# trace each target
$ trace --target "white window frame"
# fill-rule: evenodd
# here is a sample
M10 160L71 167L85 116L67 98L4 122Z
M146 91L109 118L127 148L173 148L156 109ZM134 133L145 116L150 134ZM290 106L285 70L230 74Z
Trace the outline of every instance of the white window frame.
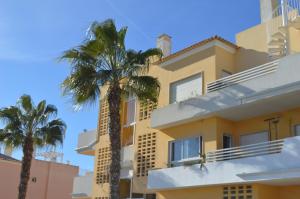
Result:
M169 142L169 163L173 165L180 165L182 163L190 161L198 160L202 159L200 157L201 154L199 153L203 152L203 137L201 136L193 136L195 137L190 137L174 140ZM199 156L197 157L189 158L185 158L180 160L174 161L172 159L172 153L173 153L172 149L172 145L173 143L190 139L195 139L193 138L198 138L199 140L199 152L198 150ZM183 149L181 149L181 154L183 157Z
M178 83L180 82L184 82L186 80L196 77L200 77L201 79L201 91L200 95L203 95L204 93L204 72L200 72L200 73L195 74L178 80L170 83L169 86L169 104L170 104L181 102L177 100L177 99L173 101L172 98L172 89L173 85ZM197 97L197 95L193 96L192 96L185 98L187 99L180 100L182 101L195 97Z
M134 106L134 117L133 122L129 123L128 122L128 121L126 121L126 125L125 123L124 127L127 127L135 125L136 123L137 107L137 98L132 96L131 97L130 96L126 102L127 104L127 108L126 112L127 110L126 114L128 114L128 103L131 101L135 101ZM126 120L129 120L128 119L128 115L126 115Z

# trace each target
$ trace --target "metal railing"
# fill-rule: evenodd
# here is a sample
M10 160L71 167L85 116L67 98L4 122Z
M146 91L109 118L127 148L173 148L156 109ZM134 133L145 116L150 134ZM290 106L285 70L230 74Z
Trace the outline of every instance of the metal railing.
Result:
M288 0L286 3L286 5L279 5L273 10L272 15L272 21L270 21L268 25L269 33L273 34L277 32L278 32L280 26L281 27L288 25L287 23L294 20L298 15L299 17L300 7L300 1L298 0Z
M246 81L271 73L275 72L277 70L278 66L278 60L263 64L263 65L252 68L235 74L225 77L209 83L207 85L207 93L208 93L222 89L226 87Z
M280 4L273 10L272 14L271 19L267 24L267 30L268 42L271 46L275 45L270 43L274 38L273 37L276 33L280 33L284 35L284 45L282 48L282 52L279 52L283 55L287 55L289 50L287 34L287 28L291 22L292 22L299 16L300 10L300 0L282 0Z
M206 162L214 162L230 160L244 158L251 157L281 153L283 147L284 141L285 140L275 140L273 141L265 142L254 144L237 147L234 147L226 149L222 149L211 152L208 152L206 158Z

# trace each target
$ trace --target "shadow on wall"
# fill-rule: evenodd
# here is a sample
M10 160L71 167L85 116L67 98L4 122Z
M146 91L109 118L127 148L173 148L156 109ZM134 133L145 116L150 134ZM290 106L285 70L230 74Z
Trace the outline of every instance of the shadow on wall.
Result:
M250 68L264 64L269 62L272 61L268 53L264 52L257 51L252 49L247 49L242 47L241 46L237 52L236 61L236 72L240 72L244 70L250 69Z
M172 63L171 67L166 67L165 69L173 72L183 67L194 64L202 60L210 58L214 56L215 55L215 51L214 48L211 48L204 51L202 51L193 55L191 55L181 60L174 63Z

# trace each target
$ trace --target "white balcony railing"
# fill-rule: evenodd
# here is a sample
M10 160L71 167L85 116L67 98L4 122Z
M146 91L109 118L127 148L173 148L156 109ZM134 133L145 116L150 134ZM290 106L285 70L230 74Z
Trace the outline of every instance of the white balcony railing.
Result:
M189 122L208 118L209 117L216 116L231 120L241 120L262 115L266 115L280 110L295 108L300 106L299 96L300 94L300 69L299 65L300 59L300 52L292 55L286 56L276 61L252 68L215 81L207 85L207 93L205 95L193 98L174 104L159 108L152 113L151 122L151 127L157 129L162 129L184 124ZM253 111L262 106L259 111ZM286 100L290 103L281 103Z
M296 136L280 140L227 149L215 151L207 155L207 161L202 165L200 164L186 165L175 167L158 169L149 171L148 180L148 189L157 190L167 190L179 188L186 188L200 186L207 186L227 184L254 183L256 182L269 184L276 182L282 182L283 184L287 184L295 182L299 182L300 176L300 136Z
M229 86L253 79L267 74L272 73L276 71L278 67L278 60L265 64L249 69L235 74L222 78L207 84L207 93L208 93L222 89Z
M254 144L237 147L234 147L226 149L222 149L211 152L208 152L206 156L206 161L209 162L213 162L229 160L244 158L251 157L274 154L279 153L282 151L284 140L275 140L273 141L265 142Z

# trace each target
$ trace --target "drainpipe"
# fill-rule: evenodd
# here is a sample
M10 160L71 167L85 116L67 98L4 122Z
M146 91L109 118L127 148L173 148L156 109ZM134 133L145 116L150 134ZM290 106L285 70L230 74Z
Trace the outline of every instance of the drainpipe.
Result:
M281 0L281 4L282 20L282 24L284 28L285 26L287 30L286 34L285 47L285 54L288 55L290 54L289 37L289 31L288 24L289 26L288 13L289 15L288 10L288 0Z

